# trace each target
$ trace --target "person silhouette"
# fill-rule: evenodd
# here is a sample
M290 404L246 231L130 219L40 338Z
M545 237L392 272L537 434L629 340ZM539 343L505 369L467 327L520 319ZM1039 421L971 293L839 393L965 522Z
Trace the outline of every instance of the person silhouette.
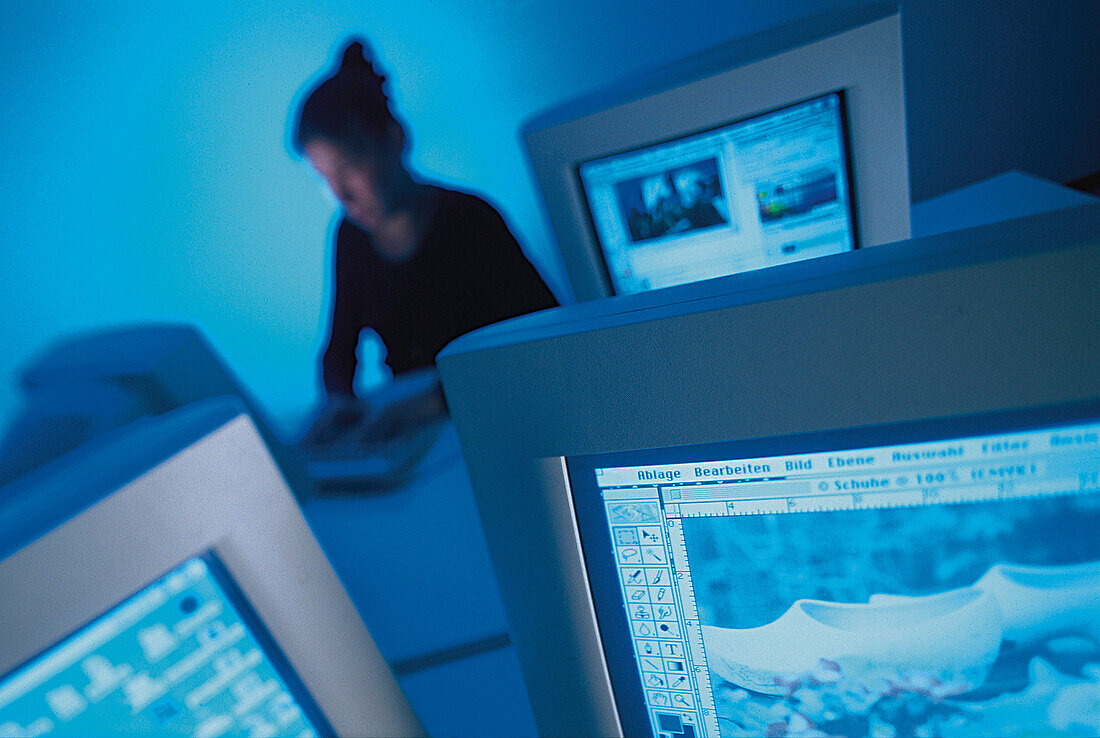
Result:
M424 182L407 167L408 136L391 108L386 79L376 71L363 41L351 40L344 48L338 67L305 95L295 118L293 141L295 149L323 179L345 210L335 235L334 293L328 339L320 363L327 402L308 436L317 441L329 430L361 423L373 413L354 392L359 336L365 327L376 331L386 349L385 362L395 377L416 370L433 371L435 355L453 339L476 328L559 304L524 254L499 212L481 197ZM384 422L400 425L446 412L437 387Z

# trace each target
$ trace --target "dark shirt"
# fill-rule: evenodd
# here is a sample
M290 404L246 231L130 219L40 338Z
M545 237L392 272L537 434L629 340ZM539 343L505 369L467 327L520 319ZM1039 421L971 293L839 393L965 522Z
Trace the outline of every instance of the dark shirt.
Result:
M417 251L407 260L394 263L376 254L369 235L344 218L336 234L334 301L329 341L322 358L324 385L328 393L351 393L357 364L356 350L361 329L370 328L377 332L387 348L386 362L395 374L433 365L435 355L450 341L467 332L512 317L556 306L557 301L525 256L500 215L484 200L468 194L440 189L432 220Z

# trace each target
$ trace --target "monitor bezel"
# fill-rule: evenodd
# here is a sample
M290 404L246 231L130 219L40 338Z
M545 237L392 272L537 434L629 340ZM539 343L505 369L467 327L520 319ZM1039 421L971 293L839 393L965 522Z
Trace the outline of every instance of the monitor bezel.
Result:
M599 264L602 270L602 275L609 287L611 295L633 294L638 291L621 291L611 268L608 257L608 247L600 236L586 184L581 169L587 165L630 154L638 153L712 133L833 96L838 97L840 139L847 190L846 212L848 229L852 244L850 251L861 247L860 234L856 209L857 197L857 186L854 180L846 96L847 88L838 88L725 122L700 128L692 131L575 162L572 171L584 205L586 225L589 237L598 247ZM712 279L753 270L749 269L713 275ZM787 263L802 259L791 259L780 263ZM756 268L766 268L774 264Z

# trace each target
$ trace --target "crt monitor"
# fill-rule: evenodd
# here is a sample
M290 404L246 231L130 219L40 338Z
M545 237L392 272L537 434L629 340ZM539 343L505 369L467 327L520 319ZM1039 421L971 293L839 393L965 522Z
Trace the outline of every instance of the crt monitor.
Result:
M909 199L900 20L895 6L874 5L812 18L731 43L604 92L550 110L524 125L524 138L574 292L579 300L639 292L903 239L909 236Z
M22 408L0 433L0 485L6 484L57 457L105 433L141 417L162 413L197 400L223 394L241 397L284 474L300 492L309 484L299 463L275 434L260 407L200 329L184 323L155 322L115 326L77 333L53 343L21 369Z
M772 735L1093 735L1100 726L1100 549L1095 532L1100 521L1100 239L1100 207L1089 206L610 300L574 305L472 333L449 346L437 361L464 451L540 733L560 735L747 736Z
M836 91L701 133L582 163L578 169L596 236L615 294L626 294L784 263L790 260L843 252L857 247L843 91Z
M0 491L0 632L0 736L151 734L209 736L228 734L316 736L422 734L420 724L305 522L290 491L240 400L221 398L195 403L160 417L139 421L70 453Z

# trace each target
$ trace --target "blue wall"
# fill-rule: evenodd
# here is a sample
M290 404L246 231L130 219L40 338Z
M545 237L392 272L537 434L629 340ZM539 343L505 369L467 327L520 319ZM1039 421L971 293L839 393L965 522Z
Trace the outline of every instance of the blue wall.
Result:
M239 2L88 3L16 1L7 5L0 37L0 96L5 126L0 152L6 165L0 233L0 425L18 408L17 369L54 339L85 328L152 319L181 319L199 324L262 403L284 419L300 415L317 398L316 362L327 302L327 238L335 208L319 183L285 148L288 108L305 81L327 64L338 42L352 30L368 36L395 84L396 103L412 134L412 163L428 176L481 191L502 208L535 262L561 297L569 294L515 134L522 120L542 109L729 39L847 2L803 0L710 0L681 4L636 0L328 0L299 4L243 0ZM1088 0L1051 6L1030 0L961 3L934 0L905 5L913 193L920 199L1015 166L1061 182L1100 169L1100 153L1093 128L1100 117L1095 70L1100 3Z

